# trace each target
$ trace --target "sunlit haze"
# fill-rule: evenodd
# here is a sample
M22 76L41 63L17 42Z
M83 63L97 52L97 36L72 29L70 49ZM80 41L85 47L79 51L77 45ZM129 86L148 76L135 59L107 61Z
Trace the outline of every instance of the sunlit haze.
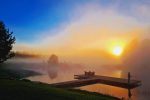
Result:
M137 79L142 81L142 87L138 88L135 90L137 94L132 96L140 99L131 99L134 100L150 100L150 91L149 70L150 72L150 0L0 0L0 21L3 21L6 26L12 34L16 39L16 40L12 47L12 51L14 52L15 56L11 59L6 60L9 56L4 57L4 65L16 70L23 69L31 70L33 71L42 73L43 74L38 76L32 77L26 77L32 81L38 81L48 83L52 83L72 80L76 74L84 74L84 71L95 72L96 75L100 75L110 77L124 78L124 79L128 78L129 72L131 73L131 79ZM117 97L125 97L121 95L127 91L121 90L117 88L105 86L103 87L108 87L109 90L112 90L112 95L116 94L120 96ZM94 86L89 89L96 89L100 86ZM11 45L7 49L11 50ZM0 45L4 46L2 41ZM0 49L5 50L1 46ZM141 81L137 81L136 84ZM22 80L23 78L19 79Z
M12 29L16 37L16 42L14 50L26 53L42 55L49 55L55 53L61 56L72 56L79 54L79 56L83 55L83 52L99 51L99 53L103 53L100 51L104 51L111 54L113 50L108 50L114 48L114 44L124 46L129 44L135 38L139 39L143 39L149 37L148 31L149 25L149 7L147 1L143 1L136 2L136 0L132 1L128 0L125 2L121 0L114 0L110 2L103 0L82 0L84 1L76 0L72 2L63 0L65 2L45 1L39 0L34 4L29 4L29 1L23 2L16 2L16 6L12 7L11 12L14 14L4 13L4 17L0 16L0 19L4 20L9 28ZM27 5L28 5L27 13L24 17L26 10L22 8ZM18 5L22 5L18 12L12 12L18 9ZM1 3L1 6L5 6L5 3ZM16 19L11 20L11 16ZM21 17L18 18L19 12ZM54 7L56 3L57 7ZM10 10L8 7L6 10ZM126 7L129 9L131 10L127 10ZM140 14L137 12L142 12ZM34 7L34 10L31 8ZM124 6L120 5L124 4Z
M113 52L114 55L119 56L120 56L123 51L123 48L118 46L116 47L114 47Z

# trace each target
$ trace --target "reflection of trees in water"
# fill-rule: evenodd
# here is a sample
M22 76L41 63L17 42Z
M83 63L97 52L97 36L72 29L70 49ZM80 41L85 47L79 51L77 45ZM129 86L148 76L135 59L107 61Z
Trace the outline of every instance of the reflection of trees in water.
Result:
M57 56L53 54L53 56L52 54L48 60L47 70L48 72L49 77L52 79L56 78L58 73L57 73L59 65L59 61Z

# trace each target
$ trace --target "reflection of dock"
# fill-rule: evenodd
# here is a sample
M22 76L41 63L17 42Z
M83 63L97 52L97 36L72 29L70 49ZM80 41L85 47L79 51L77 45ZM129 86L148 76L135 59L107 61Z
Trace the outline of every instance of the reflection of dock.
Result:
M103 84L114 86L128 89L132 89L137 87L141 85L141 81L136 80L132 80L120 78L118 78L103 76L95 75L95 73L93 72L85 72L85 74L81 75L74 75L74 79L78 79L76 80L63 82L52 84L50 85L63 88L78 87L88 85L94 84L98 83Z

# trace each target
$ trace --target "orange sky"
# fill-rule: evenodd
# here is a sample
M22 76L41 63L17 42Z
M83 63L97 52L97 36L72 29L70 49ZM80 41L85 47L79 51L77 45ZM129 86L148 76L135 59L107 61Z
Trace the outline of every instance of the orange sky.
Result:
M125 48L127 44L128 44L134 39L142 39L148 36L148 30L149 24L145 24L141 22L133 17L125 15L122 14L115 9L111 8L102 9L101 7L96 4L89 4L84 6L84 9L80 9L80 7L76 8L74 12L75 17L73 17L71 21L68 23L63 23L61 26L54 29L45 31L42 33L37 35L37 40L33 43L16 43L14 50L17 51L43 55L49 55L53 53L63 56L78 56L76 55L81 56L86 54L82 52L87 52L87 56L89 53L97 56L97 52L94 52L90 53L92 51L99 51L101 52L99 53L104 53L100 51L103 51L109 54L113 54L113 49L117 46L121 47L123 49ZM58 34L55 35L49 35L50 32L54 32ZM78 13L79 8L82 13Z

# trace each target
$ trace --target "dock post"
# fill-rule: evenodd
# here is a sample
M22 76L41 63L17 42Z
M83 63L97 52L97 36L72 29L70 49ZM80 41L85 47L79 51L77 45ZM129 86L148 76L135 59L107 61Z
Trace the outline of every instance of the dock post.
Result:
M131 77L130 72L128 72L128 84L130 84L130 81Z
M131 75L129 71L128 73L128 95L129 99L130 99L132 95L130 87Z

